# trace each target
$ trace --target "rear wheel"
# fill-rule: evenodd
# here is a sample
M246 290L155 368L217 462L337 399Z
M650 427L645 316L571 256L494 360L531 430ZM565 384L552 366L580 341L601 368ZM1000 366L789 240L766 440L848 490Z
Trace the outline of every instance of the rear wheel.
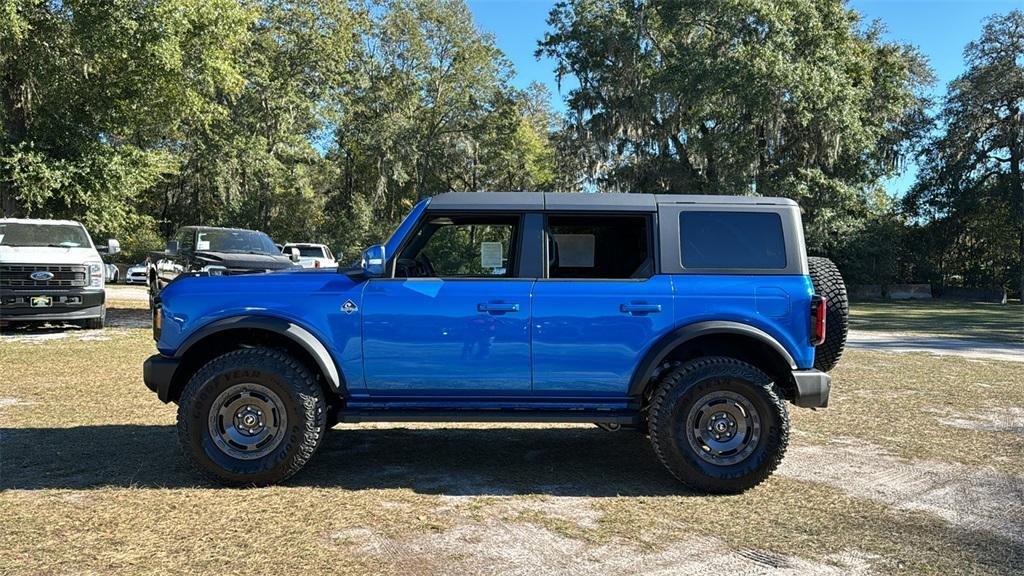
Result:
M265 348L251 348L231 352L214 359L201 368L191 379L180 399L178 413L178 436L186 456L197 469L220 483L236 486L273 484L285 480L302 468L319 446L326 430L326 404L323 392L306 366L284 352Z
M768 376L750 364L729 357L705 357L681 364L663 375L652 398L649 413L650 437L655 453L666 468L679 480L694 489L712 493L739 493L759 484L773 472L781 460L788 442L789 420L782 394Z
M827 372L836 366L840 359L844 350L847 337L849 308L848 297L844 281L836 265L830 259L818 257L808 257L809 270L815 292L826 299L826 332L824 341L816 347L814 365L816 369Z

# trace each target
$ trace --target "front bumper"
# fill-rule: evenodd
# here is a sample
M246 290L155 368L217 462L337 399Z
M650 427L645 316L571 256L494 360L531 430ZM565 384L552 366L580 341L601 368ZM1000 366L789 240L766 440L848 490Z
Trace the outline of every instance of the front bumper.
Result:
M831 377L826 373L813 369L808 370L793 370L792 375L795 386L795 395L792 401L797 407L824 408L828 406L831 384Z
M105 290L63 289L54 289L40 288L36 290L0 290L0 318L4 321L58 321L97 318L103 316L103 306L105 302ZM31 298L40 296L49 297L52 305L45 307L31 307Z
M161 401L166 403L170 401L170 392L175 373L179 365L180 360L158 354L149 357L144 363L143 368L143 378L146 385L150 390L156 393Z

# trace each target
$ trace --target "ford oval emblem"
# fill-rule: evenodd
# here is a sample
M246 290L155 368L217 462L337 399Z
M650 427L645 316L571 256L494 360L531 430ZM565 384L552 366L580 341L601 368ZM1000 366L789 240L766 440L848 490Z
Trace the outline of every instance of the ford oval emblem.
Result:
M30 277L32 280L41 281L45 281L53 279L54 275L53 273L46 271L36 271L31 274Z

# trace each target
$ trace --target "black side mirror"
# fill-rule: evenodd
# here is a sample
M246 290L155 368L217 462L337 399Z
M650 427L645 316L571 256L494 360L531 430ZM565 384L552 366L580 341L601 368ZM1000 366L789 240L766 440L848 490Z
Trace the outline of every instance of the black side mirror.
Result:
M179 245L177 240L171 240L167 242L166 250L166 254L170 256L177 256L179 249Z

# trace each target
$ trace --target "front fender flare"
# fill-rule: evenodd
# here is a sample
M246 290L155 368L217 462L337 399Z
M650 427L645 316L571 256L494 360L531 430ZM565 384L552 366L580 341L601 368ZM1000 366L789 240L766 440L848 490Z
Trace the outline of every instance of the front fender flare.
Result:
M244 315L217 320L198 329L181 344L174 354L174 358L180 359L184 357L190 348L207 337L220 332L237 329L256 329L269 331L287 338L299 346L311 356L333 391L337 393L345 393L346 387L342 375L326 347L319 339L306 329L288 320L276 317L256 315Z
M764 331L744 323L729 321L702 321L676 328L657 341L648 351L637 367L630 382L629 393L632 397L640 395L666 357L678 346L701 336L721 334L739 335L757 340L767 345L777 353L794 371L798 367L792 356L780 342Z

